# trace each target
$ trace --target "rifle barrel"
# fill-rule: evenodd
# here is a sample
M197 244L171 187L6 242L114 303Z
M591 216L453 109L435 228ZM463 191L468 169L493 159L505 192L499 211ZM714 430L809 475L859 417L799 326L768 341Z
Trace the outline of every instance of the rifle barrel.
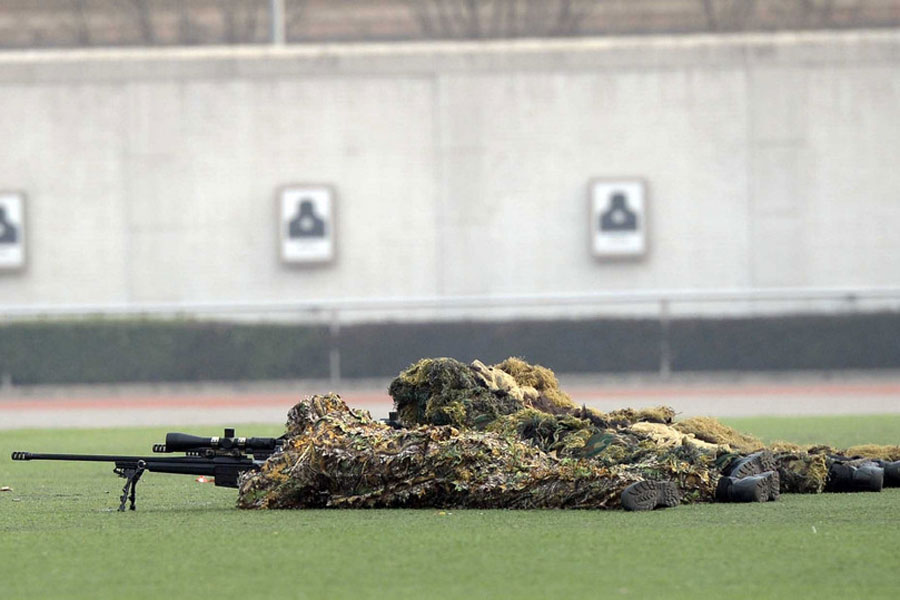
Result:
M201 457L165 457L151 456L147 457L137 456L107 455L69 454L35 453L18 451L12 453L12 459L17 461L40 460L47 460L95 462L135 463L142 461L148 465L174 465L195 464L199 465L208 464L222 465L245 464L254 464L252 460L248 458L220 457L209 458Z
M17 452L12 452L12 459L17 461L40 460L82 461L91 462L136 462L140 460L146 460L142 457L134 456L108 455L65 454L45 453Z

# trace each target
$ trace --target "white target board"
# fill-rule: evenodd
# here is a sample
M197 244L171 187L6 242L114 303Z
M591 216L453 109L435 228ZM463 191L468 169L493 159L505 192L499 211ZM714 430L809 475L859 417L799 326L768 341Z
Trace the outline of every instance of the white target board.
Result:
M591 248L593 255L600 258L635 257L643 256L647 251L646 227L646 209L647 204L645 183L636 179L623 179L621 180L594 180L589 185Z
M24 194L17 192L0 192L0 270L15 270L22 269L25 264L25 203Z
M329 262L335 258L335 229L334 225L335 201L332 187L324 185L297 185L282 187L278 195L281 259L286 263L305 264Z

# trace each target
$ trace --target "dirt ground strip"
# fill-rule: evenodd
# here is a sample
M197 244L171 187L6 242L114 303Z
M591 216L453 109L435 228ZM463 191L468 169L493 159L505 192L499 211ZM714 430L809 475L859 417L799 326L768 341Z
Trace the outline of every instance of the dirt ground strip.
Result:
M260 423L283 423L288 409L304 395L337 391L351 406L365 408L376 418L386 417L393 403L386 391L389 380L333 383L324 381L270 382L247 384L84 386L27 388L16 387L0 389L0 429L92 427L183 424ZM647 377L561 376L561 387L569 393L575 402L607 411L628 406L638 408L663 404L671 406L682 416L705 415L717 417L771 415L886 414L900 413L900 372L875 373L717 376L682 376L665 380Z

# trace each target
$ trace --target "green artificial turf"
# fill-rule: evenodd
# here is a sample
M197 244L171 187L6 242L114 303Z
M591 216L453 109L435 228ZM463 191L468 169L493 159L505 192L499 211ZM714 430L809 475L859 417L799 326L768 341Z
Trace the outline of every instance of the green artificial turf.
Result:
M837 448L844 448L855 445L872 443L881 444L900 445L900 414L888 415L787 417L782 418L764 417L752 417L721 419L722 422L744 432L756 435L767 442L782 440L802 444L827 444Z
M11 450L143 454L163 439L166 428L0 432L0 485L14 488L0 494L0 598L224 598L549 598L650 597L802 598L896 597L900 584L896 553L900 540L900 488L876 494L784 496L778 502L752 505L695 505L645 513L582 511L450 511L428 510L326 511L241 511L233 508L236 491L195 482L193 477L148 473L139 484L137 513L114 513L122 481L110 473L111 466L93 463L11 462ZM733 419L728 421L766 439L782 438L845 445L860 442L899 443L900 421L897 417L810 418ZM280 428L245 426L239 434L276 435ZM190 433L217 433L219 428L189 428Z

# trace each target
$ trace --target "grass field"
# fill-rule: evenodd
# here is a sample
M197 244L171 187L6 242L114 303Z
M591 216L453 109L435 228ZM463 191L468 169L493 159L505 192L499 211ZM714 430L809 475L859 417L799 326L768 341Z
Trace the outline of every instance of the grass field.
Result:
M753 505L696 505L646 513L571 511L310 511L250 512L233 509L236 491L197 483L191 477L147 474L138 486L138 512L114 513L121 484L109 466L93 463L12 463L10 451L147 454L152 443L162 441L166 428L0 432L0 485L14 488L0 494L0 597L15 599L56 598L194 598L530 598L657 597L802 598L897 597L900 584L898 565L900 488L876 494L785 496L778 502ZM900 416L730 419L728 423L769 440L814 441L839 445L900 442ZM238 433L265 435L280 434L278 428L244 426ZM217 426L191 433L218 433Z

